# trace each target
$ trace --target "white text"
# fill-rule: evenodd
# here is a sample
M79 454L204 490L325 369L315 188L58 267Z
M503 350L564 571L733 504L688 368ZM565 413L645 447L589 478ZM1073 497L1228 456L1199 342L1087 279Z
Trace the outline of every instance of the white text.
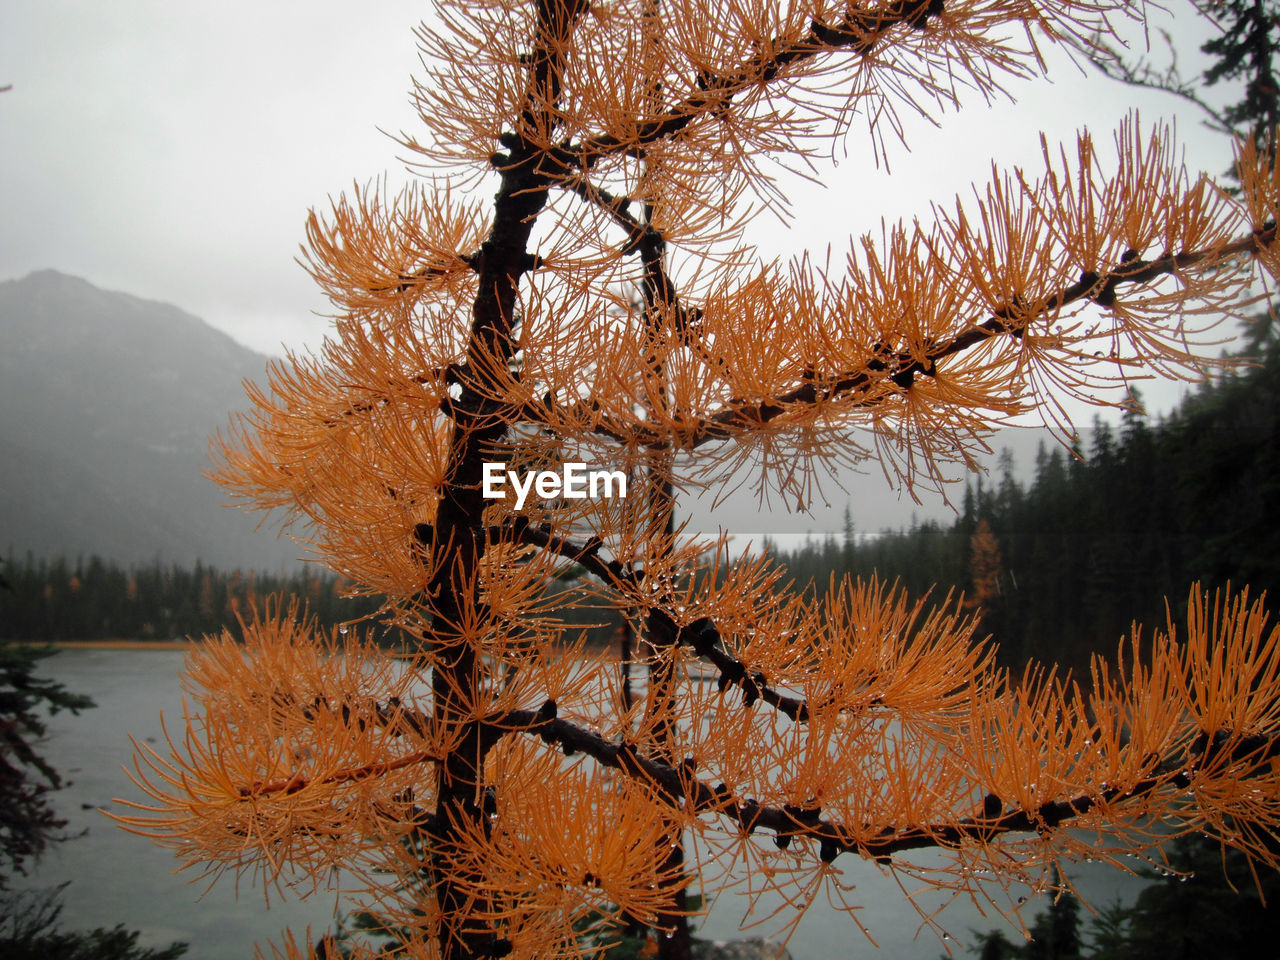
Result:
M506 463L484 462L483 466L482 496L487 499L504 499L506 495L503 488L508 482L516 494L515 509L521 510L531 490L540 500L550 500L560 497L571 499L627 497L627 477L623 471L587 470L585 463L565 463L560 472L548 471L526 472L522 477L514 471L506 470Z

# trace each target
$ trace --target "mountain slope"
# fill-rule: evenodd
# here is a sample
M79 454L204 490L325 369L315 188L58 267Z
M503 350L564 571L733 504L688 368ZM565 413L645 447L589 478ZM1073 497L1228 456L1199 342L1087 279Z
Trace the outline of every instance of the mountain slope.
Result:
M245 405L242 379L262 380L267 359L173 306L98 288L83 280L46 269L0 285L0 546L0 554L97 555L125 563L153 561L273 568L292 561L302 551L268 531L254 532L258 518L224 508L225 495L201 474L207 466L208 436L226 423L230 412Z

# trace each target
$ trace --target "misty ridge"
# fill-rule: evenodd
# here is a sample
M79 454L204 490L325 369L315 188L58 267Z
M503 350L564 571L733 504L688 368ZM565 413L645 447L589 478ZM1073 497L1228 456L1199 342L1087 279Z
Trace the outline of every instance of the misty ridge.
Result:
M156 562L273 569L294 564L302 550L267 529L255 532L259 519L223 506L227 496L205 477L209 436L227 425L230 412L245 405L242 379L263 380L267 359L176 307L98 288L84 280L47 269L0 284L0 326L6 346L0 353L0 401L6 414L0 423L0 552L12 556L99 556L126 564Z
M7 415L0 422L0 556L99 557L126 565L160 562L191 566L197 561L227 569L277 569L294 567L306 553L304 546L276 537L271 521L225 506L228 496L207 479L209 437L227 425L232 412L248 407L242 381L264 382L269 357L253 351L176 306L103 289L54 269L0 283L0 329L7 347L0 355L0 400ZM708 490L696 505L687 528L691 534L715 534L719 526L759 545L766 536L785 547L841 530L846 505L860 534L907 527L918 520L950 524L956 512L939 497L922 490L923 504L889 486L874 463L865 473L844 472L823 482L808 511L796 512L776 498L763 503L748 483L729 482L724 490ZM996 472L1002 450L1008 449L1020 477L1030 470L1039 443L1056 443L1044 430L1008 430L1001 433L984 463ZM948 493L957 504L964 488L957 482ZM711 501L727 493L713 511Z

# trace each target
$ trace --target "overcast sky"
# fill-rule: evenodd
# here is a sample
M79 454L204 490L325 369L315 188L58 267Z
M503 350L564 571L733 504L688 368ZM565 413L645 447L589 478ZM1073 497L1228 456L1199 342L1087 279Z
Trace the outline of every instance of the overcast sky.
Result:
M6 0L0 7L0 82L14 87L0 98L0 152L5 212L0 224L0 280L48 266L84 277L97 285L172 302L266 353L317 342L326 324L312 314L326 306L295 261L308 208L326 205L327 197L383 175L405 179L397 145L379 130L414 130L416 119L407 95L418 58L412 28L431 8L419 0L231 0L213 5L165 0ZM1205 144L1190 159L1221 170L1226 156L1218 139L1201 135L1196 114L1168 97L1139 94L1056 59L1052 82L1018 85L1019 107L975 108L943 119L939 132L918 123L912 153L896 152L892 177L875 172L857 127L839 166L823 174L831 188L825 198L806 183L793 188L803 216L789 234L768 227L779 248L816 246L876 227L882 215L896 220L987 176L994 150L1005 160L1034 161L1042 126L1055 138L1070 138L1086 121L1102 135L1136 104L1149 119L1181 112L1183 136Z
M46 266L84 277L99 286L172 302L265 353L319 341L326 324L311 314L326 305L295 260L308 208L325 205L327 197L391 171L403 179L395 145L378 128L400 131L416 119L406 96L417 60L413 31L425 7L414 0L285 0L207 4L168 0L6 0L0 7L0 82L14 87L0 98L0 153L5 211L0 228L0 278L9 279Z
M327 206L327 197L385 175L395 184L407 179L397 145L380 130L414 132L417 120L407 96L418 60L412 29L431 9L419 0L227 0L215 5L163 0L7 0L0 7L0 85L13 85L0 99L0 196L0 280L50 266L101 286L174 303L267 354L317 345L324 333L326 304L296 260L308 208ZM1104 145L1123 115L1138 107L1145 121L1175 116L1193 168L1224 170L1229 154L1221 138L1204 132L1196 110L1170 97L1121 86L1055 55L1050 80L1011 85L1017 105L974 106L911 129L911 152L894 151L892 174L877 169L857 124L836 165L820 171L827 192L801 181L790 187L799 215L790 231L763 219L765 247L775 252L847 246L847 237L878 229L880 218L910 217L990 176L991 162L1037 164L1040 130L1068 143L1086 123ZM1177 28L1192 55L1205 27L1182 6ZM1177 392L1152 390L1147 397L1167 407Z

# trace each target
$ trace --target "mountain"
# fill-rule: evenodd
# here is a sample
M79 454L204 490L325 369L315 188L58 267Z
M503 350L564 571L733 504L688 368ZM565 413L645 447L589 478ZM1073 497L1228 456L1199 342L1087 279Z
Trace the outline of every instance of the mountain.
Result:
M84 280L46 269L0 285L0 549L0 556L30 552L39 557L95 555L122 563L164 562L191 565L198 559L217 566L275 569L295 561L302 551L267 528L254 532L260 516L221 507L227 497L201 473L208 466L208 436L226 424L231 411L247 406L241 380L263 380L267 359L174 306L97 288Z
M279 568L304 552L292 542L277 540L270 525L255 533L258 516L223 508L225 495L201 474L207 466L208 437L227 423L230 412L246 407L242 379L262 380L267 359L174 306L100 289L81 279L47 270L0 284L0 557L32 551L38 557L97 555L123 564L159 560L190 565L197 559L222 567ZM809 535L840 534L846 505L859 532L908 527L914 519L950 524L955 512L935 495L918 504L901 487L887 482L873 461L860 473L844 469L809 495L806 511L793 513L777 494L762 504L752 489L758 476L748 469L721 489L683 506L692 531L711 532L722 527L759 542L766 536L787 547ZM1011 449L1020 481L1028 478L1039 442L1055 443L1044 431L1008 430L996 435L993 450ZM983 459L998 482L998 454ZM953 503L963 498L963 483L951 487Z

